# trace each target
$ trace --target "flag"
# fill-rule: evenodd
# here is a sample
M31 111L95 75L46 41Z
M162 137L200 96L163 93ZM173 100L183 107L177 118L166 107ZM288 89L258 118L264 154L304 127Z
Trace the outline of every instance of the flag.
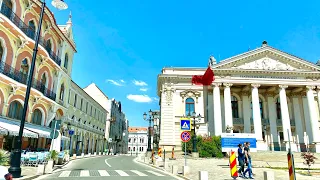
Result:
M205 73L203 74L205 75L196 75L192 76L192 84L198 85L202 85L206 86L211 85L211 84L214 80L214 74L210 67L208 67Z

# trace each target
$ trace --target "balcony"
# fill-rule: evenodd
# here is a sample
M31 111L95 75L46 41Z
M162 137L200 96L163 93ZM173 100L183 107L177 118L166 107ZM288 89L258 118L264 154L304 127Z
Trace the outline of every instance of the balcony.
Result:
M0 73L1 73L25 85L27 84L27 74L25 74L21 72L16 70L11 66L5 63L1 62L0 63ZM43 95L54 101L55 101L56 97L56 94L50 90L46 88L44 84L41 83L41 82L34 78L32 78L32 87L38 90L43 93Z
M30 27L23 22L9 7L7 7L5 3L2 3L1 9L0 12L5 16L14 24L27 36L35 41L36 31L31 27ZM49 55L49 56L59 67L61 64L61 60L51 49L47 48L45 48L47 46L47 42L43 37L39 37L39 44L43 47L44 47Z

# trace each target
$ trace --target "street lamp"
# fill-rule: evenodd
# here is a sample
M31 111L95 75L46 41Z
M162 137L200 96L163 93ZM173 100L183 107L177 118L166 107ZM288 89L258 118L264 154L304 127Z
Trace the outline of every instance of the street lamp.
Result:
M72 130L70 122L67 124L68 133L70 137L69 144L69 155L72 156L72 136L74 133L74 131Z
M21 160L21 156L22 138L25 122L27 113L28 103L30 95L31 88L33 76L35 65L39 42L41 29L45 6L45 0L43 0L41 8L40 16L37 33L35 39L35 45L33 51L32 61L31 62L30 75L28 76L26 93L25 95L23 111L21 120L20 125L19 134L15 141L14 148L12 151L10 163L10 168L7 170L12 174L13 178L17 178L21 177L21 166L20 168ZM53 6L60 10L63 10L68 8L67 4L62 0L53 0L52 3Z
M193 129L194 133L193 140L193 148L192 152L197 152L197 148L196 145L197 141L196 134L196 118L198 118L199 123L201 121L201 117L200 113L197 117L196 115L195 111L194 113L193 111Z
M151 152L152 151L151 146L151 127L152 115L152 111L150 108L149 113L149 117L147 120L147 116L146 111L143 115L143 119L147 121L149 121L148 134L148 145L147 152Z
M154 148L157 152L159 148L159 137L160 137L158 133L159 131L158 119L156 118L154 118L154 127L153 125L154 129L154 136L153 143L155 144L155 148Z

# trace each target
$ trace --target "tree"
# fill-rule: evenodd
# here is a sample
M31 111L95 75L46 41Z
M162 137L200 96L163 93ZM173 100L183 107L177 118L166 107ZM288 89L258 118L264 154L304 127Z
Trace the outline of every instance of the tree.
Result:
M314 155L314 154L308 151L309 152L305 152L301 153L301 157L305 160L304 161L303 163L308 166L308 173L310 176L310 166L315 163L316 158L317 159Z

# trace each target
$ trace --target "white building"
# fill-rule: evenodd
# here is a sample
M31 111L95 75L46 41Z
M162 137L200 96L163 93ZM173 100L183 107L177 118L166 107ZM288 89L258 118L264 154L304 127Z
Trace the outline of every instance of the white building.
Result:
M128 140L128 154L136 155L138 154L145 153L147 152L148 144L148 128L146 127L129 127L128 133L129 131ZM153 139L151 136L151 148L153 148Z
M207 68L163 68L162 72L158 77L158 94L160 98L161 124L161 134L160 147L164 147L169 150L173 147L181 148L180 131L180 118L194 112L203 116L196 134L219 135L226 131L227 127L233 127L233 132L246 133L255 133L257 140L257 150L285 150L288 146L288 136L290 138L293 150L306 150L306 144L310 144L310 149L320 153L319 113L320 81L320 69L317 65L269 46L264 40L262 47L228 58L217 63L213 57L210 58L210 63L215 79L211 86L205 87L190 84L193 75L203 75ZM289 136L286 131L289 130Z

